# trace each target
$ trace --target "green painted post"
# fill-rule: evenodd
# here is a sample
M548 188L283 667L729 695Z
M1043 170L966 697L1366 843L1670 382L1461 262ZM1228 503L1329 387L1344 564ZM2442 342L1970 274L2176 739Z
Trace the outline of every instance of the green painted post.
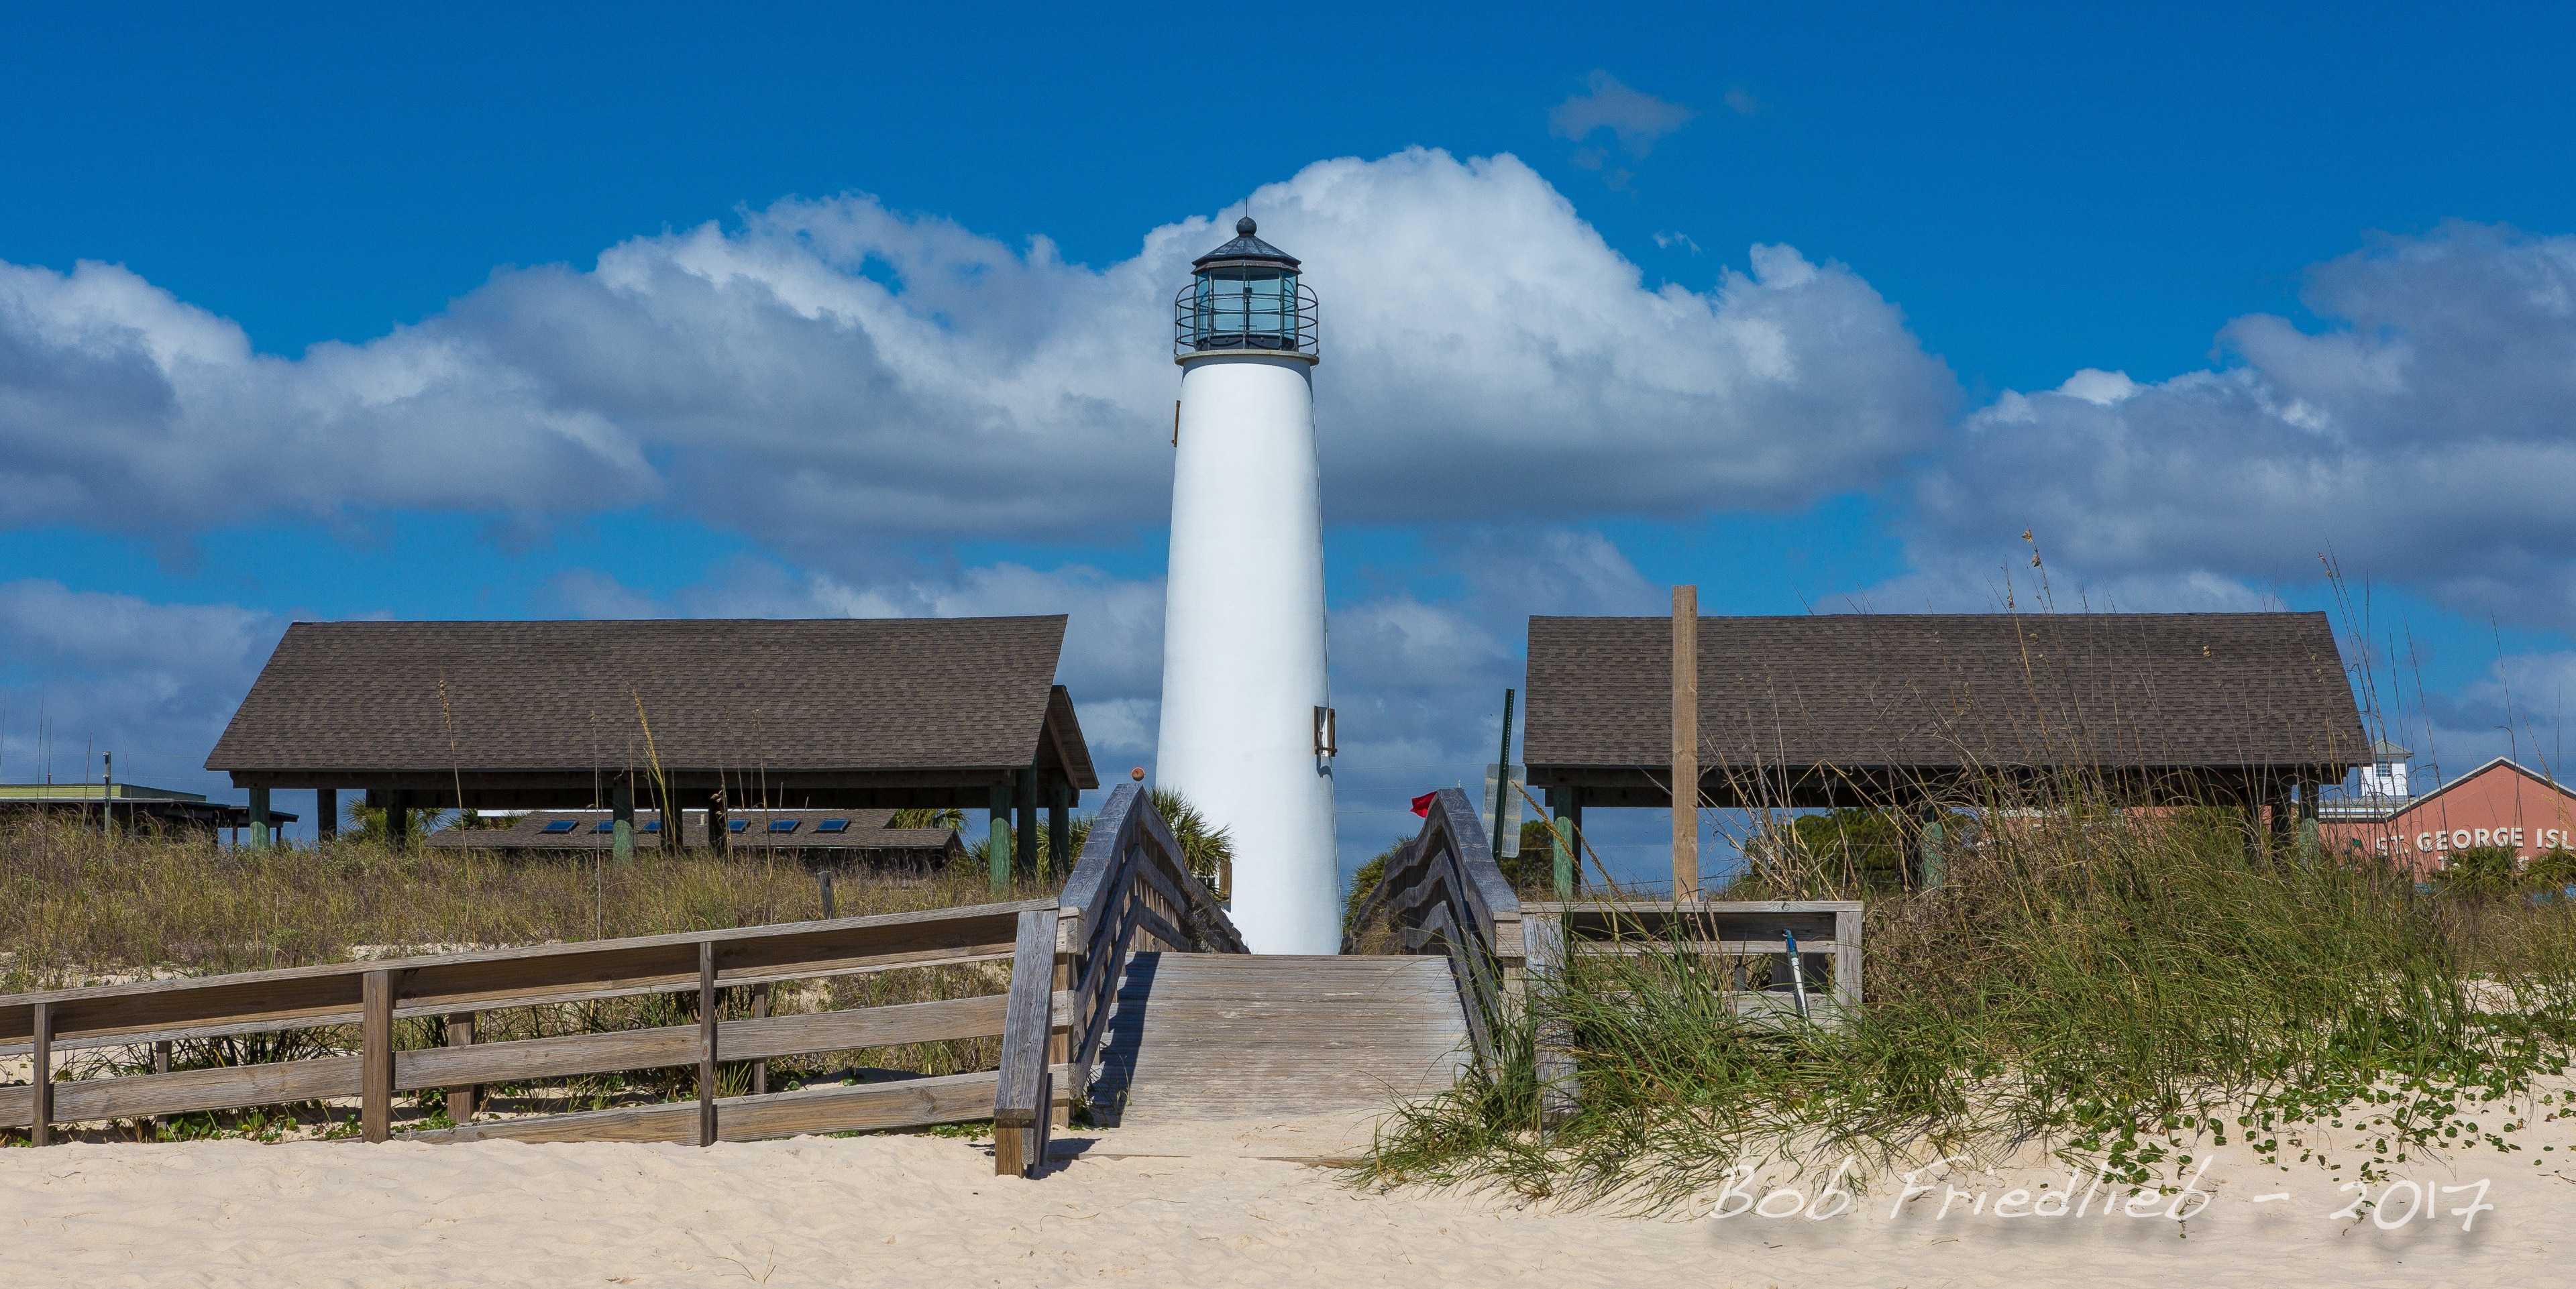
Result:
M1552 839L1553 883L1558 900L1570 900L1573 895L1577 865L1572 843L1574 823L1571 802L1574 788L1548 788L1548 800L1555 827Z
M635 823L634 796L631 784L621 782L612 786L612 847L614 860L627 863L633 859Z
M1071 871L1070 840L1070 811L1074 791L1070 784L1052 785L1049 804L1049 873L1059 876L1069 876Z
M1944 836L1944 825L1937 814L1924 828L1921 846L1922 887L1927 891L1940 889L1944 883L1942 847Z
M1033 767L1019 775L1017 832L1015 836L1014 873L1024 878L1035 878L1037 870L1037 850L1038 772Z
M987 851L989 876L992 889L997 895L1006 893L1011 883L1014 842L1012 824L1013 784L1008 780L991 788L988 806L988 828Z
M251 827L250 848L256 850L269 849L272 841L270 788L264 787L251 787L249 791L249 811Z

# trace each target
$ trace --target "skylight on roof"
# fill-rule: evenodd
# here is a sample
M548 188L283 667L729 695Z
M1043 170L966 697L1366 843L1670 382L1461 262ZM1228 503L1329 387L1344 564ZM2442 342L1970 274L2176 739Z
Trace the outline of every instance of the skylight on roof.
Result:
M800 821L792 819L771 820L767 827L767 831L774 834L793 833L797 828Z
M606 834L613 833L616 821L612 819L598 822L591 830L594 834Z
M659 819L646 821L642 826L642 831L649 833L661 831L662 824Z
M838 833L846 831L851 821L844 819L830 819L821 821L817 825L818 832L827 833Z
M569 820L554 820L545 824L540 831L545 834L561 834L571 832L576 825L575 821Z
M742 819L736 819L728 822L727 828L728 832L741 832L746 829L749 821Z

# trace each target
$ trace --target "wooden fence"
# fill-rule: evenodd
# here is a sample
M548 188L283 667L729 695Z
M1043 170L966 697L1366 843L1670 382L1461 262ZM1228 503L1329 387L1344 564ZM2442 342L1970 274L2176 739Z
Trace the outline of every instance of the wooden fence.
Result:
M0 1054L31 1054L36 1078L27 1086L0 1087L0 1125L27 1125L36 1144L48 1144L56 1125L357 1098L363 1139L389 1140L397 1093L447 1088L455 1127L402 1134L405 1140L641 1141L706 1143L994 1118L997 1172L1024 1176L1042 1163L1048 1132L1084 1093L1128 954L1145 949L1243 953L1242 940L1137 787L1122 785L1101 812L1063 898L709 932L361 962L0 997ZM718 1063L939 1041L1000 1037L1000 1068L979 1073L718 1097ZM1007 993L793 1015L719 1019L718 992L749 985L761 1001L773 985L913 967L1009 961ZM356 1025L359 1052L257 1064L58 1081L58 1057L80 1049L167 1050L176 1041ZM694 1065L697 1100L471 1122L471 1087ZM474 1044L474 1017L481 1012L657 994L696 994L696 1024ZM449 1047L397 1049L397 1019L446 1017Z

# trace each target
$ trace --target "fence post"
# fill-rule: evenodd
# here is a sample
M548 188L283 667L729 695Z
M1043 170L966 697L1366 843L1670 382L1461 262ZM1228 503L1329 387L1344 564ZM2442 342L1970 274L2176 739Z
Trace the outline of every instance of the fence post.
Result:
M994 1118L996 1176L1026 1176L1043 1165L1051 1117L1052 1087L1047 1058L1051 1047L1054 987L1060 914L1055 908L1025 911L1020 915L1008 995Z
M480 1097L480 1085L464 1085L446 1088L448 1118L454 1125L463 1125L473 1120ZM446 1044L451 1047L470 1047L475 1041L476 1012L463 1012L448 1015L446 1019Z
M361 1125L364 1141L381 1143L389 1139L393 1080L393 1023L394 995L392 973L386 969L365 972L362 985L362 1092Z
M1674 586L1672 594L1671 781L1673 895L1676 902L1698 899L1699 881L1697 821L1698 785L1696 586Z
M751 1000L753 1018L758 1019L766 1018L770 1015L771 997L771 984L764 983L753 986ZM752 1095L763 1095L767 1093L766 1058L753 1062L751 1085Z
M173 1044L169 1039L153 1043L153 1068L156 1075L170 1074ZM156 1115L150 1119L156 1140L166 1125L166 1116Z
M711 940L700 941L700 987L699 994L701 1046L698 1085L700 1106L698 1144L702 1147L714 1145L718 1135L718 1112L715 1104L718 1044L715 946Z
M33 1005L31 1045L32 1051L30 1136L32 1145L42 1147L50 1144L50 1126L53 1115L53 1097L51 1063L51 1048L54 1030L52 1003L39 1002Z

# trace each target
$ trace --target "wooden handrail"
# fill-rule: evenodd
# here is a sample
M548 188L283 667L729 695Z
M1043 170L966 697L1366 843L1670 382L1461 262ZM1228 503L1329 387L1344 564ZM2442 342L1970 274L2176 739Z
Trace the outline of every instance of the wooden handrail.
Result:
M1490 1063L1496 1055L1493 1021L1504 991L1518 983L1527 954L1519 900L1494 861L1478 815L1463 790L1452 787L1436 793L1420 833L1390 858L1378 887L1363 902L1345 935L1343 952L1359 953L1371 926L1382 918L1394 931L1404 952L1438 951L1449 958L1477 1060Z
M1055 1103L1083 1100L1131 954L1148 949L1237 954L1249 951L1220 901L1189 869L1182 847L1139 784L1117 787L1095 817L1081 854L1061 896L1058 931L1068 975L1070 1024L1066 1041L1047 1064L1065 1073L1049 1094ZM1011 1130L1000 1127L1004 1116L1029 1114L1030 1043L1015 1048L1006 1033L1006 1067L1022 1071L1017 1089L997 1093L997 1173L1032 1172L1043 1160L1045 1124L1027 1123ZM1003 1135L1020 1135L1010 1158L999 1144ZM1017 1098L1005 1111L1000 1096Z

